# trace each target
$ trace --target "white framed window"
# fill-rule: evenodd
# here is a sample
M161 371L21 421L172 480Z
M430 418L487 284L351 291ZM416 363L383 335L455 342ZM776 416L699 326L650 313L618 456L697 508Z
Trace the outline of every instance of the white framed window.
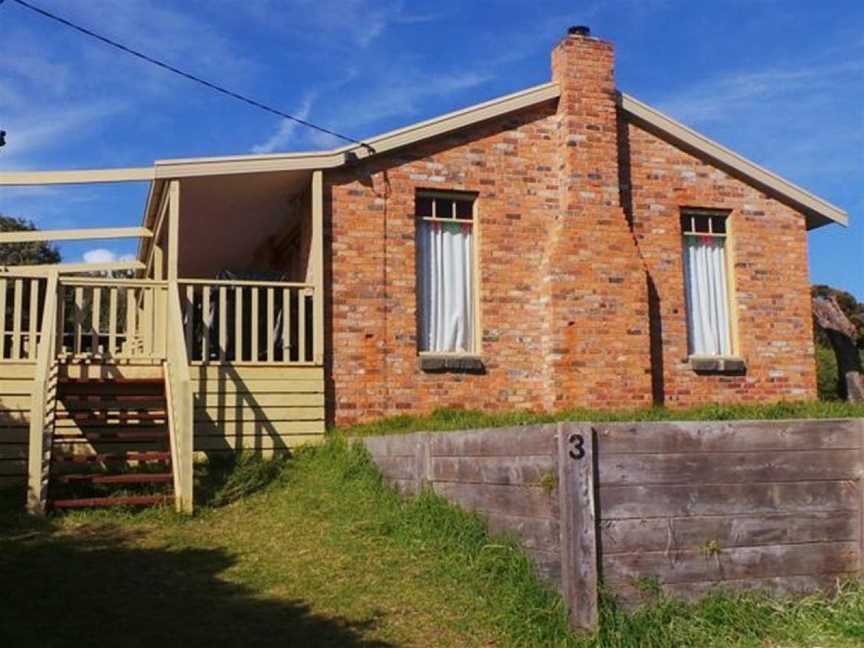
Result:
M685 212L681 216L684 252L685 285L687 312L689 354L695 356L730 356L734 354L732 328L732 303L730 296L729 267L727 245L727 214L698 211Z
M476 198L475 194L418 191L415 197L417 229L418 342L420 353L455 354L474 354L478 353L477 330L476 243L475 218Z

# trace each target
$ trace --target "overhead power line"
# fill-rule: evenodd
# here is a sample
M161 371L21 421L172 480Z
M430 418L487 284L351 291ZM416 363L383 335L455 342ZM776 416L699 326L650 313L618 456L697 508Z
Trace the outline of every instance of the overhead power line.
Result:
M23 0L10 0L17 4L47 18L60 23L78 32L98 40L121 51L227 96L280 117L297 123L301 125L332 136L347 142L359 145L371 150L369 145L361 141L315 124L303 119L284 112L280 110L184 71L175 67L92 31L73 22ZM6 0L0 0L1 5Z

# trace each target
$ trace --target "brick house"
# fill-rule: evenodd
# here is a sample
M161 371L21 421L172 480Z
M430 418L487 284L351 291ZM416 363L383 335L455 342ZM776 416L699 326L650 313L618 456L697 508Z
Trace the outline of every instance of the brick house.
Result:
M514 108L463 127L457 123L440 134L325 174L330 279L328 376L335 420L341 423L450 405L487 409L595 407L616 408L664 404L672 408L712 402L763 402L812 399L816 397L806 230L847 219L842 212L615 89L613 45L573 29L552 52L552 83L503 100ZM472 339L458 347L440 347L456 356L423 353L429 341L422 339L422 276L429 266L418 268L418 219L431 217L429 198L439 196L438 209L450 207L449 198L470 203L476 277L468 319L476 323ZM726 309L707 326L720 329L721 343L695 348L687 282L698 282L686 265L686 241L703 242L710 252L726 252L717 271Z
M551 82L330 151L157 161L151 168L0 173L0 185L146 181L151 184L142 227L40 233L41 239L141 237L137 260L117 265L60 267L57 293L47 290L46 304L60 303L57 322L41 319L40 290L24 292L20 280L3 279L0 298L17 309L0 334L0 390L25 413L32 392L14 381L45 381L55 359L69 376L98 370L113 378L146 373L145 364L166 362L182 375L191 370L196 416L177 417L194 432L195 450L282 448L321 437L326 422L344 424L447 406L486 409L620 408L814 399L816 386L807 254L807 230L848 220L845 212L724 148L615 88L613 45L575 27L553 48ZM136 282L123 284L73 278L75 272L120 267L138 272ZM87 316L118 300L137 316ZM45 267L7 269L40 277ZM22 241L22 235L5 233L0 242ZM64 304L79 314L75 320L62 316ZM43 357L37 339L51 344Z

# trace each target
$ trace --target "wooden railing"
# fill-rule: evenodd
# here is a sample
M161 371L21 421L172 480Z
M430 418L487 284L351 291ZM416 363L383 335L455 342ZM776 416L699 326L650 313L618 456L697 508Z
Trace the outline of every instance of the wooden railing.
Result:
M205 364L213 363L282 364L312 364L324 350L316 348L324 336L316 336L316 328L324 325L314 319L315 290L312 284L276 282L204 280L186 280L179 281L184 319L184 334L190 362Z
M35 361L37 356L40 317L44 307L46 284L46 278L4 276L0 277L0 361Z
M176 511L191 513L193 509L193 463L194 441L194 400L182 319L178 287L176 282L172 281L169 285L167 309L167 357L165 363L165 380L175 500Z
M56 329L58 282L57 274L52 274L47 278L40 334L40 340L31 400L29 431L28 466L28 484L27 507L31 513L44 514L47 496L47 470L50 460L51 436L53 431L56 396Z
M163 360L166 354L165 316L167 305L167 281L65 277L60 279L59 321L60 353L67 358L85 357L111 359L142 359Z

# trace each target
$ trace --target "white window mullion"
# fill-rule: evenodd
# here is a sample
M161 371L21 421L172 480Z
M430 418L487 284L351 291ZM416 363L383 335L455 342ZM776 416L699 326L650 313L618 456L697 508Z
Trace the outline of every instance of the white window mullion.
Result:
M435 199L425 214L418 214L417 231L419 347L422 352L453 353L474 353L474 260L472 220L458 219L456 199L448 199L441 207Z

